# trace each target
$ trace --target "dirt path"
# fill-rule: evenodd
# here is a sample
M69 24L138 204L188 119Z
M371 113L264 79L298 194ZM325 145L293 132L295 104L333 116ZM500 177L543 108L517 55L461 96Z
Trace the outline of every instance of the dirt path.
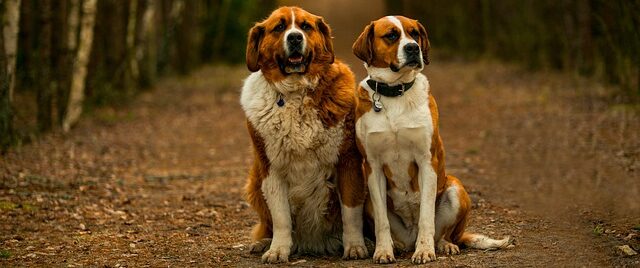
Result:
M208 67L189 77L165 80L153 91L144 94L130 106L100 110L89 116L69 135L51 134L37 142L14 150L0 160L0 266L101 266L110 267L259 266L259 256L247 253L250 229L257 217L242 199L242 189L250 159L250 146L238 100L239 80L247 74L244 68ZM472 266L639 266L640 257L623 258L615 252L615 247L626 243L639 250L639 227L638 173L640 169L639 117L621 107L612 109L601 105L596 96L586 97L569 88L590 85L585 82L567 82L559 76L511 71L502 65L487 63L468 64L439 62L426 70L439 103L449 171L462 178L475 200L470 229L497 237L510 234L516 238L517 247L502 251L464 250L460 256L442 257L433 265L449 267ZM370 260L344 262L337 257L296 256L291 263L302 266L373 266ZM409 266L410 254L400 257L399 266Z

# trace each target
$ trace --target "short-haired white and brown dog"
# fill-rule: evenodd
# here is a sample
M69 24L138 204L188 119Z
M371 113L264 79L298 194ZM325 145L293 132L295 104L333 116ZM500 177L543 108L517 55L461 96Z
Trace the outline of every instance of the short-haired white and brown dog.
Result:
M258 212L259 223L254 227L252 252L266 251L262 257L264 263L286 262L291 252L323 254L335 254L343 247L344 258L364 258L368 255L362 232L365 189L361 166L363 162L356 145L354 128L356 96L354 90L356 86L353 74L347 66L334 58L330 27L321 18L296 7L282 7L277 9L265 20L255 25L249 33L246 55L247 68L253 72L245 81L241 93L241 104L247 118L247 125L254 149L254 160L248 178L246 189L248 203Z
M435 100L431 94L428 79L420 72L428 62L429 43L426 30L418 21L400 16L388 16L372 22L367 26L353 45L353 53L365 63L369 75L359 84L356 117L356 130L358 146L365 160L364 169L369 191L369 197L366 202L365 210L375 224L376 248L373 257L376 263L389 263L395 261L393 247L406 251L416 249L411 259L415 263L425 263L436 259L435 250L448 254L459 254L459 245L482 249L506 247L511 239L494 240L482 235L465 232L471 201L459 179L445 173L444 150L438 127L438 112Z

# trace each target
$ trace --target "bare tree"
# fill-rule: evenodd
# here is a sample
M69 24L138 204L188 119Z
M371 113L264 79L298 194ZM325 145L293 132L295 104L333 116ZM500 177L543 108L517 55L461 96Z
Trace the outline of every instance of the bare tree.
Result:
M13 94L15 82L15 71L18 35L20 15L20 8L21 0L4 0L4 11L2 32L4 37L3 43L6 62L6 69L9 85L9 101L13 101Z
M140 74L142 87L152 85L155 80L157 65L157 44L156 17L158 13L157 9L159 5L156 0L147 0L142 19L141 29L139 32L139 43L136 49L136 57L141 63Z
M78 32L80 13L79 6L80 8L80 0L69 0L69 12L67 21L68 25L67 45L67 49L69 54L73 54L77 46Z
M61 63L56 66L61 74L59 80L57 102L59 124L62 125L68 107L68 101L71 84L73 65L76 50L78 41L78 35L80 15L80 0L70 0L65 2L67 2L66 13L61 22L59 22L65 30L64 40L60 40L62 52L60 52L62 59Z
M0 7L0 21L2 22L0 31L0 151L8 148L13 139L13 115L12 106L13 93L15 82L15 69L17 46L19 24L20 6L20 0L4 0Z
M63 121L63 131L67 132L78 120L82 112L82 107L84 99L84 87L87 71L87 66L93 39L93 28L95 21L96 8L97 4L97 0L84 0L82 7L82 16L80 34L80 38L73 67L73 73L71 83L71 87L67 111Z
M36 84L37 88L37 127L40 132L44 132L50 130L53 126L52 114L53 102L53 92L51 76L52 24L52 0L41 0L39 2L41 9L39 13L39 20L40 30L38 36L38 43L37 56L38 64L33 68L37 70Z
M135 55L136 53L136 32L137 18L138 0L130 0L129 5L127 26L126 39L126 50L125 69L124 84L127 96L132 94L136 87L139 74L139 71L137 59Z

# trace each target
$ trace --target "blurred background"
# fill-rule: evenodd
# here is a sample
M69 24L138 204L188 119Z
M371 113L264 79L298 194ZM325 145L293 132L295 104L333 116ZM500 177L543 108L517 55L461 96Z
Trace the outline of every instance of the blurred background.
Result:
M79 102L85 109L97 106L126 103L139 92L151 88L160 76L172 74L187 74L199 65L216 63L239 64L243 63L247 29L266 16L278 5L302 5L312 12L323 15L333 27L338 56L352 65L361 65L350 52L350 46L361 29L370 21L387 14L401 14L420 20L428 29L434 53L441 56L449 55L466 59L495 58L516 63L531 69L552 69L594 78L618 86L621 101L637 101L640 91L638 82L640 75L640 5L638 1L577 0L573 1L493 1L485 0L451 1L434 0L418 1L348 1L202 0L135 0L126 2L111 0L5 0L2 6L4 27L3 80L1 119L2 147L31 136L63 126L65 116L69 126L77 120L76 112L67 113L78 101L69 99L73 82L84 97ZM73 76L81 69L86 69L86 76ZM79 55L87 53L87 59L78 61ZM354 68L360 75L362 68Z
M514 235L523 241L512 251L466 255L445 261L452 266L638 266L638 257L622 258L616 247L625 244L640 252L640 0L623 0L257 0L0 0L0 223L0 246L0 267L7 258L7 266L58 265L114 266L124 255L132 266L192 266L194 260L216 267L233 261L252 268L260 259L243 251L256 218L241 197L247 170L252 161L251 148L238 98L242 81L249 73L244 64L247 31L279 5L296 5L325 18L333 29L335 54L349 64L359 80L366 76L362 63L352 55L351 45L367 24L385 15L402 15L417 19L426 26L431 44L432 63L424 69L439 105L441 131L447 150L447 171L461 178L474 201L473 230L494 235ZM317 259L309 265L329 264Z

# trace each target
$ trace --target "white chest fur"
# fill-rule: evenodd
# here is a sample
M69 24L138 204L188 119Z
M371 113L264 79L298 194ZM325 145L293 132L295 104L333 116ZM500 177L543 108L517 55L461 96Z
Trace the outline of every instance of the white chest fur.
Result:
M384 106L380 112L370 111L364 114L356 123L356 133L359 139L363 143L368 161L373 168L380 168L384 164L391 171L396 188L392 188L387 185L387 195L393 199L395 211L407 225L417 224L418 217L417 213L420 200L420 193L411 191L411 179L408 173L409 166L414 162L430 161L430 146L434 128L429 107L429 83L424 75L418 73L413 87L403 95L398 97L386 97L382 96L380 100ZM371 99L373 91L363 80L360 85L367 90Z
M309 97L304 95L307 90L312 90L313 82L303 81L300 85L290 82L282 82L275 86L268 83L263 77L261 72L256 72L248 77L243 87L241 97L241 104L249 120L265 142L265 151L276 171L291 171L302 170L319 166L332 166L337 162L339 148L344 134L342 122L331 128L325 128L318 116L318 111L310 105L312 101ZM285 105L281 107L277 104L280 97L281 91ZM300 86L301 88L293 91L289 88Z
M329 178L335 175L335 166L338 160L339 150L344 139L343 121L330 128L326 128L318 116L317 109L310 105L311 99L305 95L306 90L312 90L316 81L302 81L286 80L274 85L267 82L260 71L252 74L245 80L241 95L241 104L249 121L264 141L265 152L270 162L269 173L285 181L288 186L288 197L294 223L294 235L302 235L295 240L301 241L298 247L313 247L313 245L304 245L304 241L322 241L327 239L318 236L326 236L333 226L324 217L331 196L330 192L333 186ZM281 108L277 103L282 93L285 104Z

